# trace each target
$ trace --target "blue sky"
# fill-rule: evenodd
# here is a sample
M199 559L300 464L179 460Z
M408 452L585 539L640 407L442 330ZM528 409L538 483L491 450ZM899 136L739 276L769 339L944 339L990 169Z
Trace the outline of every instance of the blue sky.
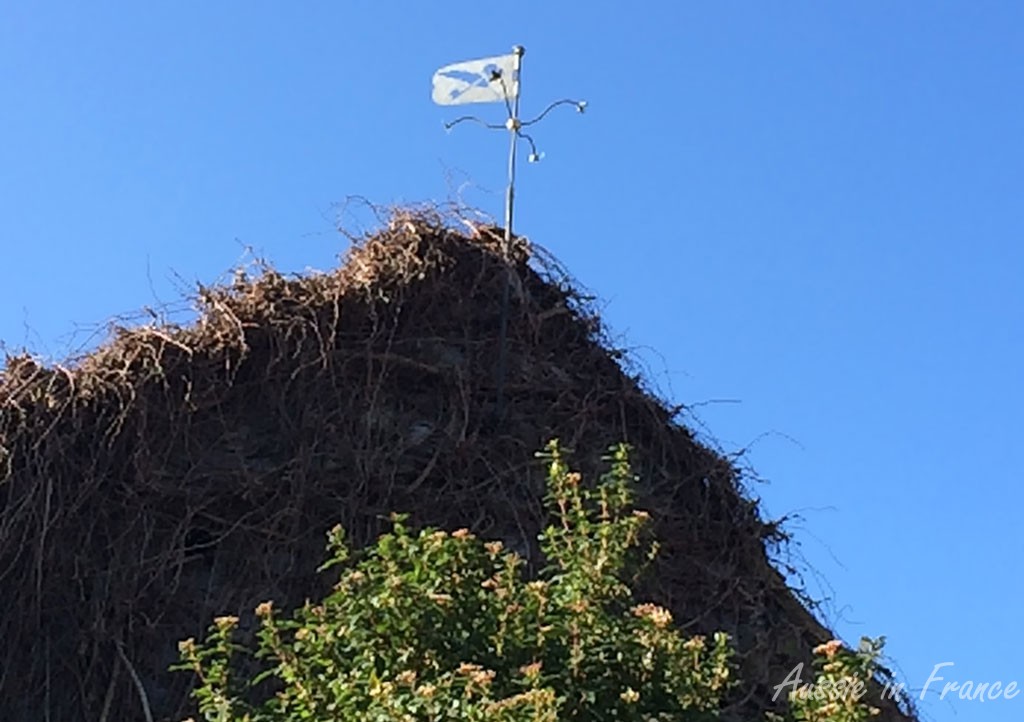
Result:
M1024 338L1020 281L1024 268L1024 6L1013 2L851 3L562 3L236 2L7 2L0 26L0 339L59 359L115 315L173 301L194 281L213 282L251 247L286 270L330 267L347 243L334 226L367 223L352 195L381 204L459 199L501 217L505 137L466 125L447 135L441 125L456 114L430 103L430 76L439 65L524 47L524 115L566 95L589 100L588 114L553 113L535 132L545 160L520 170L518 230L555 253L601 300L611 331L649 365L652 381L676 402L696 404L700 420L727 452L748 447L747 459L768 482L756 488L771 515L798 513L797 548L812 568L811 593L832 597L827 618L847 640L884 633L908 687L921 688L939 662L946 680L1024 684L1020 655L1021 537ZM929 720L1019 719L1024 699L964 703L930 693L921 708ZM503 121L499 106L475 106L488 120Z

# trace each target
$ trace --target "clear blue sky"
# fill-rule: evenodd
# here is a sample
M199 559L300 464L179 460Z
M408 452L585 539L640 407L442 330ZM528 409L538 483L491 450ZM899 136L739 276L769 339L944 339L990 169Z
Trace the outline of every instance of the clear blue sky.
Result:
M383 203L462 198L500 217L506 138L467 126L447 136L440 125L455 114L430 102L430 76L437 66L526 46L523 105L526 115L567 94L589 100L587 115L553 114L536 132L546 160L522 168L518 230L549 248L602 300L611 329L650 363L654 380L675 402L738 401L700 406L698 415L727 451L752 446L747 458L770 483L757 488L772 515L800 512L799 549L825 584L810 591L831 596L829 620L847 640L883 633L908 685L918 689L941 661L946 679L1024 683L1020 604L1024 339L1020 280L1024 271L1024 5L1016 2L903 3L611 2L101 2L5 3L0 28L0 339L59 358L111 315L177 299L181 281L214 281L251 245L285 269L328 268L347 243L334 230L340 202L353 193ZM1018 720L1024 713L1024 699L942 703L931 693L922 710L930 720ZM475 106L500 123L499 107Z

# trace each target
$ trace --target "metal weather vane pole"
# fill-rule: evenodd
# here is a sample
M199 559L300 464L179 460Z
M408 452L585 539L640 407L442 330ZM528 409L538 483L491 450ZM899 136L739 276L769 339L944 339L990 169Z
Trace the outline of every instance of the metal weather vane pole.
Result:
M506 123L510 137L510 145L508 161L508 181L506 194L504 239L505 243L503 250L507 261L511 250L515 176L516 172L516 154L518 143L518 133L520 129L519 111L521 83L522 61L525 50L521 45L513 47L514 65L514 86L513 97L510 115Z
M510 139L502 253L506 264L506 278L503 286L499 330L499 357L497 373L497 393L496 416L499 421L505 416L505 378L507 374L507 337L512 267L511 251L513 236L513 219L515 192L517 149L519 140L527 141L531 149L528 161L537 162L542 158L531 136L523 132L523 128L537 123L556 107L563 105L573 105L580 114L586 109L586 102L564 99L550 104L535 118L525 122L520 119L521 75L524 47L516 45L510 55L487 58L448 65L438 70L433 77L433 101L442 105L504 101L508 115L504 124L500 125L487 123L474 116L464 116L445 124L446 131L463 122L472 121L489 129L509 131Z

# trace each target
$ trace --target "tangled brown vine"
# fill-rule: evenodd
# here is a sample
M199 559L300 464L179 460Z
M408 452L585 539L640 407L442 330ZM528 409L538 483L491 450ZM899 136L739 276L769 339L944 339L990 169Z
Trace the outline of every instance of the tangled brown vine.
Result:
M199 319L193 324L121 328L102 347L67 365L42 365L26 355L8 357L0 381L0 718L6 720L120 720L187 716L188 676L168 673L180 639L202 635L214 614L236 614L247 620L258 601L294 605L322 590L316 571L327 529L340 521L358 545L373 541L389 511L409 511L415 523L471 528L535 554L545 476L532 457L548 438L559 437L584 472L598 471L603 450L621 440L633 445L643 504L654 516L662 551L642 592L669 606L689 631L729 630L742 653L744 682L735 709L747 712L770 708L771 687L830 635L797 600L768 560L771 546L785 540L776 525L764 523L730 462L701 443L617 361L596 315L557 264L522 238L514 244L505 417L494 422L500 290L507 266L494 229L456 230L438 215L398 213L385 229L358 243L334 272L287 278L272 269L198 292Z

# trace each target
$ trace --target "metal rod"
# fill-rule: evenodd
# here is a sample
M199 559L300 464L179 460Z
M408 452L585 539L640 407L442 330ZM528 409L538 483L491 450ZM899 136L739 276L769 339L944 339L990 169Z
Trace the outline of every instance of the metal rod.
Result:
M513 50L514 56L514 77L512 114L507 123L510 137L510 144L508 164L508 183L506 197L505 220L505 252L507 260L511 248L515 177L516 173L516 156L518 135L520 128L519 112L521 88L521 72L522 60L525 50L522 46L515 46Z
M510 117L507 122L510 138L508 165L508 182L506 196L503 253L506 266L505 282L503 287L499 327L499 357L497 375L497 404L496 415L499 423L503 420L505 412L505 397L504 392L508 361L507 337L512 266L511 251L515 185L517 143L520 127L519 113L521 90L521 74L522 58L526 50L518 45L513 48L514 58L513 98Z

